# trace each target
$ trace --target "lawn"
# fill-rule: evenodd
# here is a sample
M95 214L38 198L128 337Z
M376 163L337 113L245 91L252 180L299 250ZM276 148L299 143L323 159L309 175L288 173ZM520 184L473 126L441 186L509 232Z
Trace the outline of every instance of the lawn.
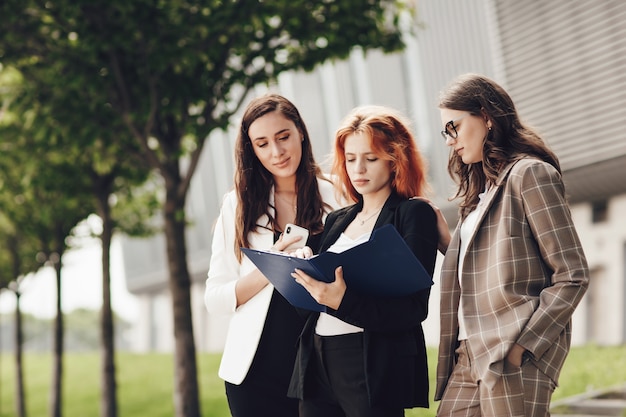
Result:
M119 353L117 357L118 395L119 417L173 417L173 360L170 354L141 354ZM559 387L552 398L556 400L589 391L626 383L626 346L612 347L585 346L573 348L563 370ZM69 354L65 356L64 370L63 417L97 417L99 413L99 369L100 355L96 352L84 354ZM38 354L28 354L24 356L27 409L28 416L42 417L48 415L49 386L51 379L51 366L50 355ZM198 359L202 414L206 417L225 417L229 415L223 392L223 383L216 375L219 362L219 354L199 354ZM12 355L6 353L0 356L0 417L15 417L14 398L15 372ZM430 410L416 409L407 411L407 417L434 417L437 403L432 403ZM435 349L429 349L431 378L434 374L436 355ZM435 388L432 378L431 390Z

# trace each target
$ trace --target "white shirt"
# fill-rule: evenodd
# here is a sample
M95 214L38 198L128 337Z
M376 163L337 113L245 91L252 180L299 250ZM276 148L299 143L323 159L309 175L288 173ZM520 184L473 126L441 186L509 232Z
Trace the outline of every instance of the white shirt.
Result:
M316 334L322 336L330 336L354 333L363 332L363 329L359 327L345 322L333 316L323 312L321 312L316 325ZM353 240L343 233L340 236L335 243L328 248L328 252L340 253L369 240L371 232L362 235L354 240Z
M467 216L461 225L460 234L461 239L458 270L458 279L462 295L462 272L465 255L471 237L476 227L478 221L481 204L486 191L479 194L480 201L477 207L471 212ZM463 310L463 298L461 297L458 310L458 319L459 329L458 340L464 340L468 338L464 321Z

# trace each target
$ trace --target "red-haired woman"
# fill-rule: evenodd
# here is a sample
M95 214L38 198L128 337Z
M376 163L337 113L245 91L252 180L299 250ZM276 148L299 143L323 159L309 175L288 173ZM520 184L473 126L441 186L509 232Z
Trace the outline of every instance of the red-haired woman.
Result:
M298 270L292 275L321 304L327 306L326 313L310 313L300 339L297 358L290 386L290 395L300 399L301 417L323 416L388 417L403 416L405 408L428 407L428 376L425 344L422 323L427 316L430 288L401 297L367 296L356 292L345 284L341 267L335 272L336 280L332 283L323 283ZM387 107L369 106L354 109L343 122L336 134L333 172L337 180L335 184L340 190L346 190L356 203L327 215L320 251L341 252L367 241L374 230L388 224L393 224L431 276L434 270L438 239L436 214L428 203L411 197L424 195L426 188L426 167L405 118Z

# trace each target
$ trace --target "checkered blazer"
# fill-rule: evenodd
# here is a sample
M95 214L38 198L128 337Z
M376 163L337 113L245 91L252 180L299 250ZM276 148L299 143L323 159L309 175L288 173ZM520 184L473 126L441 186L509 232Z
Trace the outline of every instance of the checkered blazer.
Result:
M467 248L461 278L463 291L461 291L457 272L460 243L460 221L456 228L442 265L441 278L441 327L435 400L441 399L454 365L454 351L457 344L459 299L463 296L463 313L478 380L491 387L503 372L503 362L514 342L528 349L536 366L556 382L569 349L571 337L571 315L587 289L589 276L587 263L566 202L564 187L560 174L549 164L534 158L526 157L515 161L505 168L494 185L485 196L479 210L478 221Z

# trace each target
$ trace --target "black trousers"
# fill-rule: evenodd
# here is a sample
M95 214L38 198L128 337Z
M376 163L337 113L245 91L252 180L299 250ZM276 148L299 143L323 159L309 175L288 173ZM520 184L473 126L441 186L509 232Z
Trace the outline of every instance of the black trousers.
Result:
M362 332L344 335L332 336L314 336L315 353L312 357L307 374L305 399L300 402L300 417L404 417L404 408L389 408L371 407L367 390L364 362L363 337Z
M226 395L232 417L298 417L298 400L286 397L286 391L277 392L271 384L263 383L263 381L252 381L248 380L240 385L236 385L225 382Z
M248 372L241 386L225 382L226 394L232 417L298 417L298 400L286 397L296 352L296 343L303 325L303 319L297 312L278 292L274 290L262 335L255 356Z

